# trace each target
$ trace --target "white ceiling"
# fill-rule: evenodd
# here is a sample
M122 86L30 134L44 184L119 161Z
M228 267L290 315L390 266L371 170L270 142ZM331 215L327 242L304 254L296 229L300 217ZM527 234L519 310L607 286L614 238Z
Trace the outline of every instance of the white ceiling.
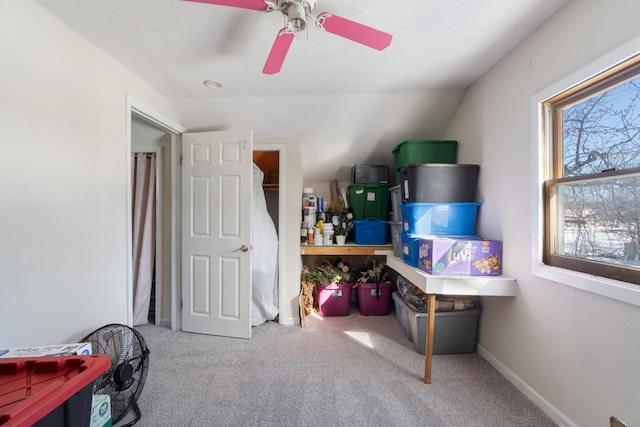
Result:
M267 13L237 8L174 0L35 0L75 31L128 68L165 96L188 131L235 129L253 129L255 138L291 138L300 140L306 181L347 180L349 167L357 163L392 163L391 149L405 139L441 138L454 114L464 89L482 75L540 24L565 4L567 0L364 0L360 1L318 0L313 15L326 11L393 34L391 45L385 51L377 51L310 26L302 40L295 39L279 75L262 75L262 68L278 31L285 23L280 12ZM220 80L224 86L219 89L206 88L202 82L207 79Z

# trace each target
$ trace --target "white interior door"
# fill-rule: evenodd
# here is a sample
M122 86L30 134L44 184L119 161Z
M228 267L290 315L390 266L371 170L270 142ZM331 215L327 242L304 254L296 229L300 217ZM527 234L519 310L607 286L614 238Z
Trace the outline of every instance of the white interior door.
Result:
M182 243L182 327L185 331L242 338L251 338L251 249L252 131L232 132L224 131L183 134L182 145L182 216L183 220Z

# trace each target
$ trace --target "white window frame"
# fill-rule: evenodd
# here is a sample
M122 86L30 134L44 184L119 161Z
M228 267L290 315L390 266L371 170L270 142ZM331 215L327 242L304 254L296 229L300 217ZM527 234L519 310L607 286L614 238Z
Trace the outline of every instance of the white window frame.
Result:
M532 258L532 272L534 276L634 305L640 306L640 286L607 278L574 271L547 265L543 263L544 215L543 190L544 181L551 178L551 159L546 157L550 149L544 144L551 144L552 140L549 135L545 135L542 113L542 103L552 97L598 74L607 69L636 55L640 52L640 37L639 37L584 67L534 95L531 102L531 133L533 170L532 185L533 204L534 208L532 226L533 249Z

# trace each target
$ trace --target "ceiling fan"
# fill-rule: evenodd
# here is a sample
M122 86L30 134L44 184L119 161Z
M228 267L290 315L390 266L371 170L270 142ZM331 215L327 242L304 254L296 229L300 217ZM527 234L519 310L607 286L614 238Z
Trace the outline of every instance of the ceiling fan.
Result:
M390 45L392 39L392 35L370 27L330 13L324 12L315 17L311 15L317 0L183 0L194 2L226 6L269 12L277 10L287 17L287 25L279 31L263 69L263 74L274 74L280 71L292 42L296 34L306 29L308 19L314 20L319 29L331 33L381 51Z

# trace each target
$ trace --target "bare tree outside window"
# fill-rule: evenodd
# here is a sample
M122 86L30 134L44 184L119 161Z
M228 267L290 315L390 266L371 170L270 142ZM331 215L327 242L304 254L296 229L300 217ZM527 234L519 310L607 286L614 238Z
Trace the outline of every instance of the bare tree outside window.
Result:
M640 77L601 93L563 110L563 150L564 176L578 176L596 173L614 168L628 169L640 166Z

